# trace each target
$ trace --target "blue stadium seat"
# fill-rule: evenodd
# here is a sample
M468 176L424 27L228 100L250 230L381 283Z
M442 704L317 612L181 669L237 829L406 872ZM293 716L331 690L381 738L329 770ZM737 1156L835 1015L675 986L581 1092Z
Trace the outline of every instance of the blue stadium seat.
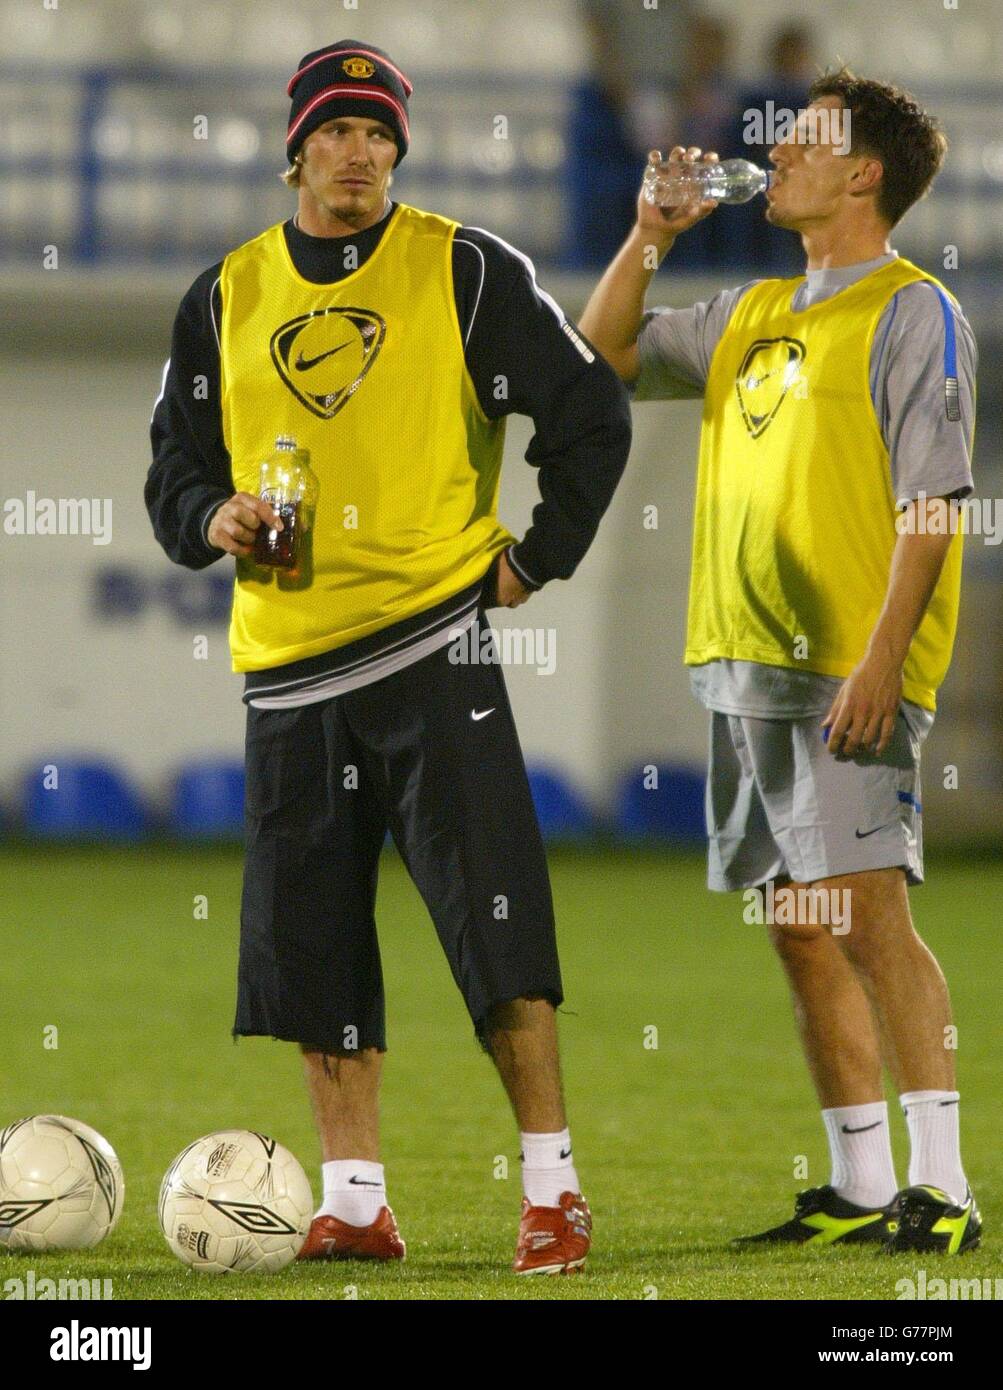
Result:
M204 760L183 765L178 771L173 785L169 813L169 827L176 836L204 838L237 838L243 834L244 767L241 762L226 760Z
M636 767L622 779L616 802L616 830L627 838L651 838L691 844L702 841L706 834L704 809L705 777L703 773L683 765L667 764Z
M68 755L53 756L29 770L23 778L21 800L23 829L26 834L55 839L93 838L131 841L142 839L151 829L151 819L140 794L126 773L107 761Z
M572 786L563 773L551 767L537 764L528 766L527 771L532 795L541 831L546 840L575 839L591 835L597 829L595 816L585 800Z

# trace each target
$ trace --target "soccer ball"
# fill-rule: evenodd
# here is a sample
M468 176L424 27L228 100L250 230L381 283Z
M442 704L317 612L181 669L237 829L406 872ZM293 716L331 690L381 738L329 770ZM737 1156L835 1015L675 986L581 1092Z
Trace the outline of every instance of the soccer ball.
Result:
M223 1130L201 1138L182 1151L169 1168L162 1183L158 1207L160 1226L173 1252L185 1263L205 1272L277 1272L293 1260L304 1243L310 1226L313 1205L310 1184L298 1160L278 1142L258 1133L240 1130Z
M81 1122L64 1116L36 1115L12 1123L0 1132L0 1245L15 1250L81 1249L94 1247L117 1225L124 1199L124 1174L114 1149L98 1132Z

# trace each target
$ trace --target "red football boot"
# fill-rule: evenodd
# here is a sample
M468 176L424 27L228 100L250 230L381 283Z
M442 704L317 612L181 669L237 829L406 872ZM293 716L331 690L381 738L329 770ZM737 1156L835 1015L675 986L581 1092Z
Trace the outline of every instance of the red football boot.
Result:
M560 1195L560 1207L531 1206L527 1198L523 1199L520 1227L513 1269L518 1274L565 1274L581 1270L591 1244L592 1217L587 1202L581 1194L565 1192Z
M297 1257L301 1260L341 1260L348 1259L385 1261L404 1258L406 1251L405 1243L400 1236L392 1210L384 1205L373 1223L365 1227L352 1226L331 1215L321 1215L313 1218L307 1238Z

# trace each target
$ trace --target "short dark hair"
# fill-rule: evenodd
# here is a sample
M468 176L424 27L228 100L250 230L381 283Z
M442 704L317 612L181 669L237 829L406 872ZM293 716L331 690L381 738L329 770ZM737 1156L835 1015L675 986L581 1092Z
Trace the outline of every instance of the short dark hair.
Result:
M851 150L855 154L869 154L881 161L884 173L877 197L877 208L881 215L893 228L911 206L926 194L945 157L949 142L935 118L925 111L910 94L894 86L859 77L843 66L838 71L822 74L812 82L808 92L809 103L834 95L850 113Z

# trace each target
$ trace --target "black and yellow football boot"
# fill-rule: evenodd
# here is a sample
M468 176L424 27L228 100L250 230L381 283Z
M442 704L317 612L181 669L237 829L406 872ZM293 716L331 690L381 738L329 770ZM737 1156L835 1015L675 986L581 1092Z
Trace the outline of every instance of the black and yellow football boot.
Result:
M860 1207L841 1198L829 1185L802 1191L796 1195L794 1216L787 1222L758 1234L734 1238L732 1245L747 1245L761 1243L791 1243L824 1246L840 1243L886 1242L888 1235L888 1224L891 1207L874 1209Z
M982 1227L981 1217L970 1189L963 1204L958 1206L943 1190L930 1186L919 1185L904 1189L897 1194L890 1209L889 1236L884 1248L890 1254L913 1252L953 1255L975 1249L980 1243Z

